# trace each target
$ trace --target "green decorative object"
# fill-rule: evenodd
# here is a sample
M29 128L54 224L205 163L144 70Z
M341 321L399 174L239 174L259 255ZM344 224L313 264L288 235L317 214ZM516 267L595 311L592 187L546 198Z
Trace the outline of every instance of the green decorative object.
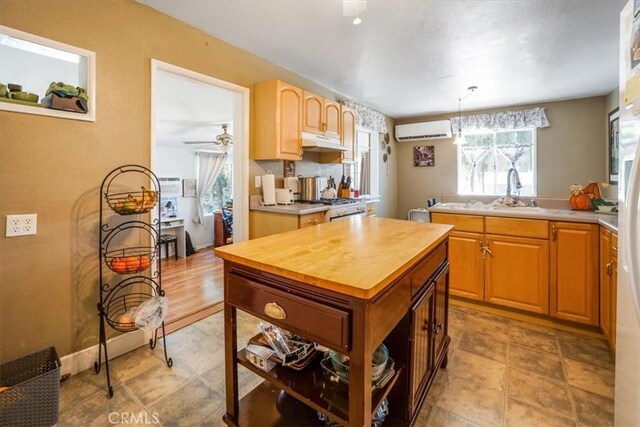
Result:
M89 99L85 91L85 89L68 85L62 82L52 82L47 90L45 96L53 93L61 97L78 97L86 101Z

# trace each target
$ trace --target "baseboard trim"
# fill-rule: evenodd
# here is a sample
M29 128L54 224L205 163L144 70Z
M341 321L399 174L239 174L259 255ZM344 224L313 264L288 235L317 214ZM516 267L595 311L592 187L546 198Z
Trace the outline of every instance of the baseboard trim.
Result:
M107 343L110 360L148 344L151 337L151 334L141 329L131 332L122 334L108 340ZM92 368L97 360L98 354L98 344L94 346L69 354L60 358L61 364L61 375L69 374L74 375L85 370ZM218 312L223 309L223 303L219 302L205 308L197 312L168 322L165 326L165 331L168 334ZM162 336L161 328L158 332L158 337Z
M138 330L123 334L107 340L108 351L110 360L136 349L148 343L151 335L142 330ZM97 361L99 344L67 355L60 358L61 362L61 375L69 374L73 375L93 367L95 362Z

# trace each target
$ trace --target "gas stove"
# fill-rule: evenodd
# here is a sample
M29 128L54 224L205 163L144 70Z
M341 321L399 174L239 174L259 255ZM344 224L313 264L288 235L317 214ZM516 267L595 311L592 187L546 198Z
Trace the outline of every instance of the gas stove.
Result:
M322 198L322 199L311 201L306 202L308 203L317 204L330 205L328 206L340 205L353 204L358 203L360 202L356 199L346 198Z

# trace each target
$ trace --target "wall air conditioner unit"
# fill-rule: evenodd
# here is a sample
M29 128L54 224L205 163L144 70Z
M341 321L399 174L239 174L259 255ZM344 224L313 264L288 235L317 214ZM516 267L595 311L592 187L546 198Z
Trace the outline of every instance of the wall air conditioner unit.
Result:
M397 141L415 141L441 139L447 139L452 137L452 130L450 120L443 120L439 121L435 121L398 125L395 126L395 136Z

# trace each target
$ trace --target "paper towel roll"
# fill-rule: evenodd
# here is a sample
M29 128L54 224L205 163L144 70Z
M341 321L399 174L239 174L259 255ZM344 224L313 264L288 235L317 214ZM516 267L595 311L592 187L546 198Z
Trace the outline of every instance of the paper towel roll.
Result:
M272 174L262 175L261 181L262 180L263 204L266 205L276 205L275 186L275 176Z

